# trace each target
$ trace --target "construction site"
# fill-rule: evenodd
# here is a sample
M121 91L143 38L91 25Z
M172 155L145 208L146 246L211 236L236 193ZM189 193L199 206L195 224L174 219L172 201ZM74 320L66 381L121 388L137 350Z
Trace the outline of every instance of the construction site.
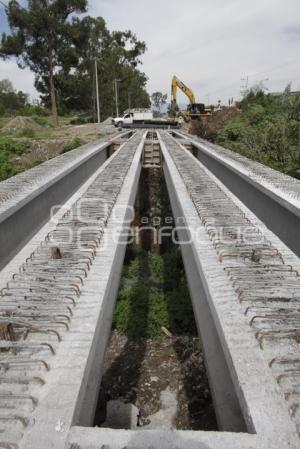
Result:
M239 10L236 0L202 2L191 0L185 8L176 0L171 5L160 2L73 0L0 0L0 157L0 449L300 449L300 90L297 86L299 61L299 26L294 21L300 4L254 0Z
M299 287L299 181L179 130L152 129L126 130L67 153L0 183L1 209L1 413L1 447L6 448L177 448L296 448L299 444ZM175 296L165 300L168 320L159 339L151 339L151 315L158 300L153 297L153 288L179 291L186 299L178 313L174 307ZM121 313L122 298L129 288L137 289L137 300L125 305L126 325L131 329L126 338L112 323ZM153 261L140 255L139 250L157 256L176 251L176 262L152 268ZM123 262L129 270L124 282ZM130 275L133 269L139 273L135 281Z

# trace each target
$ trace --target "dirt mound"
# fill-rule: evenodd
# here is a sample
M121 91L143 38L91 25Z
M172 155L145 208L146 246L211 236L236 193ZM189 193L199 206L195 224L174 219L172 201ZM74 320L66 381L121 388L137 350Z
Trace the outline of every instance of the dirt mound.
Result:
M112 123L112 117L108 117L107 119L100 123L103 125L111 125Z
M66 126L56 130L54 135L58 138L73 138L78 137L88 142L99 139L102 136L116 132L114 126L110 125L101 124L95 123L90 123L88 124L79 125L71 126Z
M3 127L3 131L12 132L16 132L25 129L40 130L42 127L34 121L31 117L21 116L16 116L11 120Z
M212 115L202 116L200 120L196 120L191 123L190 130L191 133L211 141L214 141L218 134L227 122L231 120L240 115L241 111L236 107L228 107L220 110L214 111Z

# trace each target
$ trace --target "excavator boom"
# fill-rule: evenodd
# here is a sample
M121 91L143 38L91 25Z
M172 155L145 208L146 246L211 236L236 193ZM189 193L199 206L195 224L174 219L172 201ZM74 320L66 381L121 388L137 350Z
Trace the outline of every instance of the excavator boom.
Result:
M195 96L191 89L190 89L181 81L174 75L172 79L171 92L171 112L176 114L179 110L177 103L177 89L179 88L188 98L190 102L187 108L187 111L183 114L191 118L197 118L202 115L207 115L208 112L205 109L205 105L202 103L196 103Z
M193 92L182 82L174 75L172 81L172 96L171 94L173 104L176 104L177 100L176 101L177 95L177 88L178 88L188 97L191 104L194 104L195 102L195 97Z

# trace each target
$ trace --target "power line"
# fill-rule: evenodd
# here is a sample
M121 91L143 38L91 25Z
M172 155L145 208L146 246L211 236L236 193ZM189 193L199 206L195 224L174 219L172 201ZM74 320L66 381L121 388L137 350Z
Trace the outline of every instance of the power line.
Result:
M263 71L250 75L248 76L252 77L264 74L270 73L284 67L292 65L292 64L300 62L300 61L299 57L295 59L280 65L276 66L271 69L270 69Z
M6 8L8 8L8 4L4 3L2 0L0 0L0 4L4 6Z
M289 66L296 63L299 63L300 61L299 56L297 59L291 60L283 64L276 66L273 67L264 71L263 71L248 75L248 78L250 78L258 76L264 74L272 73L272 72L284 67ZM222 92L231 88L236 87L237 84L236 83L232 84L234 83L227 85L220 88L210 93L213 95L216 93Z

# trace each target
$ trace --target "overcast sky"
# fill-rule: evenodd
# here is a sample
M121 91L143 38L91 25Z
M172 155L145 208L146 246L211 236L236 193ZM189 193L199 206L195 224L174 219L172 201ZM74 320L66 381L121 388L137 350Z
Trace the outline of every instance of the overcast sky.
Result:
M282 90L291 80L293 89L300 89L300 0L166 0L89 0L89 14L95 16L103 16L110 29L131 30L147 43L147 51L143 58L141 69L149 76L148 89L150 93L158 90L170 94L171 75L175 74L193 90L198 102L215 102L219 99L225 102L231 97L238 98L240 87L243 83L240 79L248 76L250 85L260 80L268 78L265 84L271 91ZM29 71L19 70L14 62L0 62L0 79L7 78L12 80L16 88L36 95L33 85L33 76ZM0 23L1 31L7 30L4 11L0 4ZM183 101L184 97L180 96L179 101Z

